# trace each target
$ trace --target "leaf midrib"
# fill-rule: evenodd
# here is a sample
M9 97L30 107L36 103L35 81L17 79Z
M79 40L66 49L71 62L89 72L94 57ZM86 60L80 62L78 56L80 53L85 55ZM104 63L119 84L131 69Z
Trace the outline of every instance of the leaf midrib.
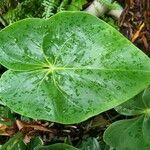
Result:
M51 69L51 72L59 70L59 71L72 70L94 70L107 71L122 72L141 72L150 73L150 70L142 70L134 69L130 70L124 69L118 69L104 68L97 68L91 67L93 68L89 67L57 67L53 66L52 69L50 68L47 70L50 70Z
M42 67L32 69L30 70L19 70L11 69L9 70L20 72L32 72L41 71L39 70L43 71L47 71L53 73L51 72L59 71L63 71L67 70L65 71L70 70L70 71L73 70L71 71L82 70L97 70L101 71L114 72L112 71L117 72L134 72L149 73L150 75L150 70L142 70L134 69L130 70L124 69L119 69L103 68L95 68L91 67L93 68L87 67L78 67L80 68L76 67L51 67L53 68L49 67L45 68L41 66Z

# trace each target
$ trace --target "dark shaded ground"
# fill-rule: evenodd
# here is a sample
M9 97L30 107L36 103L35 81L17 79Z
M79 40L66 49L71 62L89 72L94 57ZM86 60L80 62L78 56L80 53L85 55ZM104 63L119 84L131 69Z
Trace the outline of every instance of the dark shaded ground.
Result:
M78 124L68 125L64 125L56 123L44 121L28 120L24 120L20 118L20 115L16 114L14 114L14 118L16 118L12 126L4 126L5 130L5 138L0 138L0 144L3 144L9 139L7 138L12 136L19 131L20 131L24 134L25 138L25 142L27 143L31 140L30 139L36 136L40 136L45 144L50 144L58 142L64 142L66 138L74 145L75 145L81 141L85 138L91 137L95 137L95 138L99 137L99 140L102 140L102 137L103 133L108 126L113 122L117 120L124 119L124 116L119 115L116 111L112 110L111 110L91 118L84 122ZM10 120L6 118L3 119L7 122L12 120Z

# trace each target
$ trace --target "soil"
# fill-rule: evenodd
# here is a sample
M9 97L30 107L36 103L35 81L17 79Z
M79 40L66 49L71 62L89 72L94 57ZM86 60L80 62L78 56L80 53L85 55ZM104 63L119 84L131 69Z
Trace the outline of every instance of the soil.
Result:
M145 53L150 56L150 0L126 0L125 3L125 8L121 16L119 21L120 31L130 40Z

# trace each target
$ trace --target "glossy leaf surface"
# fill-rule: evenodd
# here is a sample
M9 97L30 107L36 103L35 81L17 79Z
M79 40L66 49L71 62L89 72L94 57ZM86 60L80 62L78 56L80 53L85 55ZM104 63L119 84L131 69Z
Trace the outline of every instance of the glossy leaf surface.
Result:
M3 102L14 111L26 116L37 119L42 119L67 124L80 122L90 117L112 108L128 100L148 86L150 82L150 59L138 49L117 31L113 28L98 18L82 12L62 12L46 20L40 19L28 19L20 21L6 28L0 32L0 63L9 69L2 76L0 82L0 96Z
M109 126L106 130L104 134L104 139L107 144L113 147L117 150L142 150L146 150L150 149L150 132L149 128L150 122L150 88L148 87L145 91L136 96L135 98L128 101L116 108L118 112L122 113L120 114L133 115L139 115L136 117L137 118L118 121Z

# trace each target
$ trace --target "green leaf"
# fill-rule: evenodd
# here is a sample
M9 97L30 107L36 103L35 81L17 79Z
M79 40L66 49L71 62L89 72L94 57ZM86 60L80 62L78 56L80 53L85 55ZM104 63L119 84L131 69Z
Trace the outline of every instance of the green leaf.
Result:
M88 3L87 0L72 0L70 5L69 6L67 10L74 11L78 11L82 10L84 5Z
M1 64L10 69L4 73L0 80L0 96L3 102L14 111L23 115L36 119L43 119L66 124L77 123L114 107L128 100L141 91L150 84L150 59L130 42L117 31L113 28L98 18L82 12L62 12L48 19L26 19L13 24L0 32L0 60Z
M7 125L8 126L12 126L13 125L15 121L14 120L13 114L9 108L5 106L0 105L0 124ZM5 120L4 118L10 118L7 120L8 119Z
M41 138L37 137L33 138L35 139L31 139L31 141L27 144L27 148L25 149L30 150L35 150L36 147L43 145L43 142Z
M22 133L18 132L15 136L9 139L9 141L4 144L1 148L1 150L25 150L26 148L25 144L23 142L23 138Z
M118 121L114 123L105 131L104 138L105 142L109 145L115 148L115 150L148 150L150 149L150 145L149 141L145 140L150 134L149 130L148 133L145 133L143 129L144 127L143 123L144 119L144 118L142 115L141 117L133 119L124 120ZM149 128L150 127L146 128L149 129Z
M113 147L117 150L146 150L150 149L150 132L149 128L150 122L150 101L149 103L150 97L150 89L149 87L142 93L141 93L138 95L133 99L129 101L128 101L116 108L118 112L122 113L120 114L133 115L137 115L139 116L133 119L130 119L118 121L109 126L106 130L104 134L104 141L109 145Z
M134 97L130 100L120 105L115 108L117 112L119 112L121 114L129 116L144 114L149 114L150 112L150 87L147 88L143 91L145 92L142 92Z
M81 150L101 150L100 145L97 139L95 138L89 138L83 141L82 142L78 148Z
M53 144L49 146L40 146L35 148L35 150L80 150L72 146L66 144L60 143L57 144Z

